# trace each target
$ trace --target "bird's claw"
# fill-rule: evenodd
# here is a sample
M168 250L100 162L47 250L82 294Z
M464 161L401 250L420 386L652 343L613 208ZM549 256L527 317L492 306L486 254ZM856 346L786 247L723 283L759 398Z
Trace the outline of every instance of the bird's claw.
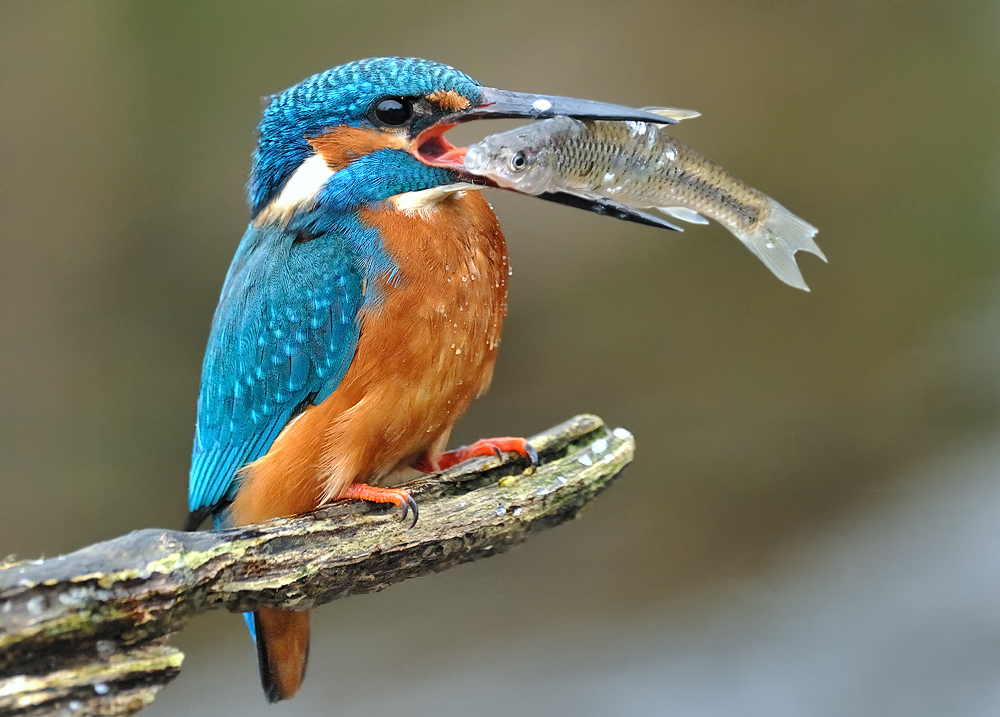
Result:
M534 473L540 464L540 460L536 449L526 439L525 444L525 452L530 464L530 472Z
M407 490L394 488L383 488L362 483L352 483L340 497L357 499L380 503L393 503L401 508L401 520L405 521L412 510L412 521L409 527L411 528L415 526L419 516L419 511L416 503Z
M532 472L539 464L539 458L536 449L524 438L503 437L503 438L482 439L468 446L441 454L436 460L425 459L413 466L421 471L428 472L448 469L474 457L495 456L503 462L505 452L511 452L528 459Z
M407 491L401 491L403 500L399 503L401 510L401 521L406 521L408 513L412 510L412 520L409 527L412 529L416 524L419 516L419 512L417 504Z

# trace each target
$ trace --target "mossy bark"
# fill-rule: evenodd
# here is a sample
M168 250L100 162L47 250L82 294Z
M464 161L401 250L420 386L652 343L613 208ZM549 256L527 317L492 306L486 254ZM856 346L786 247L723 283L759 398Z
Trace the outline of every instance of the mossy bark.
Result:
M333 504L304 515L231 530L193 533L154 529L142 530L56 558L0 565L0 715L78 714L87 715L131 714L152 701L155 693L178 674L183 655L163 642L193 615L219 606L238 613L261 607L306 609L352 594L378 591L394 583L502 552L535 532L572 518L631 461L635 443L626 430L608 431L599 418L585 414L530 439L542 462L533 473L522 460L478 459L406 485L420 506L420 522L411 529L386 507L357 502Z

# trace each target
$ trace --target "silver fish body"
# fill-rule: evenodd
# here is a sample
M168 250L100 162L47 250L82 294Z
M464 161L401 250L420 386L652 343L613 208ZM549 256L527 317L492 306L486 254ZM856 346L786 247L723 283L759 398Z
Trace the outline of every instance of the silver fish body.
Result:
M468 147L463 165L469 173L488 177L500 186L535 195L550 192L566 192L593 199L611 199L632 207L655 207L682 220L704 223L701 214L716 220L741 240L778 278L792 286L808 290L794 258L795 251L804 250L826 259L812 238L818 231L764 194L747 185L710 160L666 134L662 126L638 122L582 121L558 116L489 137Z

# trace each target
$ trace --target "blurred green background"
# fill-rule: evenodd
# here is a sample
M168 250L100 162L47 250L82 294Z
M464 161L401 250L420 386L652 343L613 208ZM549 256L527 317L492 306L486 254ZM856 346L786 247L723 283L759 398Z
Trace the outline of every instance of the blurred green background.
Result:
M54 555L137 528L181 524L202 351L225 271L247 221L244 187L263 97L336 64L371 55L414 55L450 63L491 86L625 103L698 109L674 134L816 225L829 265L800 254L811 295L782 284L718 224L671 234L496 191L489 194L507 234L514 270L504 344L492 391L472 408L454 438L531 433L587 410L634 431L639 447L633 468L577 522L537 537L510 554L318 609L309 675L297 699L268 708L257 683L254 649L239 618L216 612L194 620L176 642L188 653L184 670L147 715L509 715L1000 715L1000 7L994 2L437 2L57 2L2 0L0 16L0 554ZM487 131L482 126L457 133L466 142Z

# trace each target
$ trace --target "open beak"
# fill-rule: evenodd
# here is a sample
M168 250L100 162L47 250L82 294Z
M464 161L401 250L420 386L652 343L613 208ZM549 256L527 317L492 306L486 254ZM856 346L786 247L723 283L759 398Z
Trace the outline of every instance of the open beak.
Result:
M672 124L678 122L675 118L640 109L606 103L555 96L515 92L483 87L479 102L442 118L439 122L420 133L410 145L410 154L429 166L444 167L458 171L462 170L466 148L456 148L443 137L444 133L458 124L481 119L514 119L521 118L534 120L562 116L583 120L635 121L659 124Z
M659 124L674 124L678 119L644 110L606 103L555 96L516 92L483 87L479 102L442 118L439 122L420 133L410 144L409 151L415 158L427 165L450 169L459 173L465 182L485 187L497 187L490 179L464 173L465 147L455 147L444 137L444 133L458 124L481 119L512 119L521 118L534 120L562 116L585 120L636 121ZM657 216L638 211L610 200L593 200L565 193L560 192L535 195L544 199L629 221L680 231L682 230Z

